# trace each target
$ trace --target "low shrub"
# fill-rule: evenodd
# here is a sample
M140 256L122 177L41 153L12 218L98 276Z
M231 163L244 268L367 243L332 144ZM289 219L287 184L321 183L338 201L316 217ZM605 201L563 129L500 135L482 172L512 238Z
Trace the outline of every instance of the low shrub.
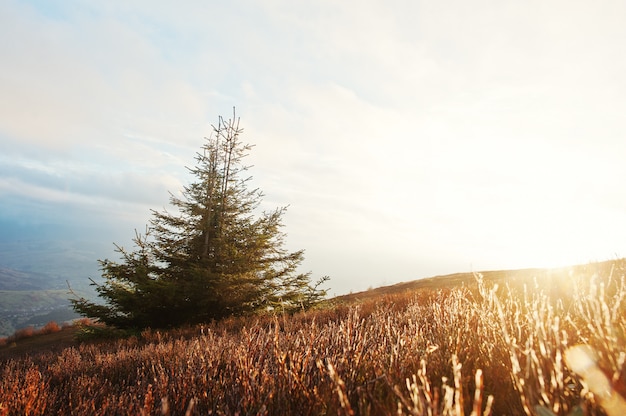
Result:
M9 344L10 343L16 342L23 339L29 338L35 335L36 331L34 327L33 326L29 326L24 328L16 330L13 335L9 336L7 340Z
M52 321L47 323L47 324L37 331L37 334L49 334L59 332L61 331L61 328L56 322Z

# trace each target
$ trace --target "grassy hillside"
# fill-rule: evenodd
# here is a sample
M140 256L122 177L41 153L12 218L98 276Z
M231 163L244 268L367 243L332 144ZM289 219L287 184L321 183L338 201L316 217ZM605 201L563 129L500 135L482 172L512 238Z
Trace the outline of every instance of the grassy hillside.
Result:
M540 286L543 288L558 292L562 286L571 286L568 282L575 280L577 276L610 275L613 268L620 264L622 260L611 260L602 262L596 262L559 268L552 268L544 269L538 268L458 273L425 278L396 284L336 297L333 301L340 302L357 302L381 297L387 295L403 294L427 289L434 290L463 287L469 288L476 287L476 275L480 274L487 284L513 288L517 290L523 290L525 284L530 289Z
M622 398L626 393L626 288L624 263L619 261L563 269L483 273L483 278L462 274L394 285L335 299L325 308L292 316L276 315L231 319L218 323L166 331L145 331L127 339L76 345L55 352L30 350L28 355L0 356L0 414L246 414L375 415L398 414L482 414L533 415L626 414L626 405Z

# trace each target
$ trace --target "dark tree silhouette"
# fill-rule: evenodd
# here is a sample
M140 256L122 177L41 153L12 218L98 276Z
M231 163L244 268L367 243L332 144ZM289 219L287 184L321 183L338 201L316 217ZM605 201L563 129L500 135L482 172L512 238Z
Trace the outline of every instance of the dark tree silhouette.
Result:
M285 235L281 230L285 207L255 215L263 196L261 190L249 188L248 167L242 163L252 146L240 142L239 118L225 120L220 117L217 126L213 126L213 133L196 156L197 165L189 170L196 180L184 189L182 199L171 194L170 201L177 213L152 211L152 218L144 236L137 233L134 239L136 250L128 252L116 244L116 249L121 255L121 262L100 260L104 283L92 282L104 303L93 302L81 297L71 299L74 309L81 314L120 328L164 327L209 321L226 317L279 308L283 311L307 308L318 302L327 294L318 287L329 278L323 278L311 286L310 273L298 273L297 269L303 260L303 251L289 252L283 247Z

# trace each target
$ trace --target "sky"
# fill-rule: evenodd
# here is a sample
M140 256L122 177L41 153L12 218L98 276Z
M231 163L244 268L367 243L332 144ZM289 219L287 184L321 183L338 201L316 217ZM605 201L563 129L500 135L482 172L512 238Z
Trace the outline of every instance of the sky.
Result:
M177 193L192 179L186 170L220 116L230 117L234 107L244 129L243 141L255 145L249 159L253 183L265 193L263 208L289 207L284 219L288 249L306 251L302 271L311 271L313 280L328 274L331 295L448 273L533 267L557 267L626 256L626 124L626 3L620 0L595 2L570 0L540 1L369 0L351 1L170 1L2 0L0 9L0 226L5 238L18 238L20 227L54 227L56 237L125 244L150 221L150 210L168 207L169 192Z

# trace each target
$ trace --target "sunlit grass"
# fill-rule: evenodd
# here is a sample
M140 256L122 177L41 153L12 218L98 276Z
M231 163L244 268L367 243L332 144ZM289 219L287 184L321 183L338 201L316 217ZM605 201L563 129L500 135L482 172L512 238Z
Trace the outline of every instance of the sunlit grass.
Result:
M614 262L612 269L593 269L567 274L566 280L530 280L497 287L478 275L473 285L449 289L432 289L366 300L360 303L297 314L228 319L219 323L164 332L148 330L127 339L82 344L55 355L48 353L5 362L0 371L0 415L38 414L240 414L477 415L481 414L534 415L620 414L620 398L626 394L625 343L626 316L624 270L621 262ZM580 351L588 352L588 361L581 357Z

